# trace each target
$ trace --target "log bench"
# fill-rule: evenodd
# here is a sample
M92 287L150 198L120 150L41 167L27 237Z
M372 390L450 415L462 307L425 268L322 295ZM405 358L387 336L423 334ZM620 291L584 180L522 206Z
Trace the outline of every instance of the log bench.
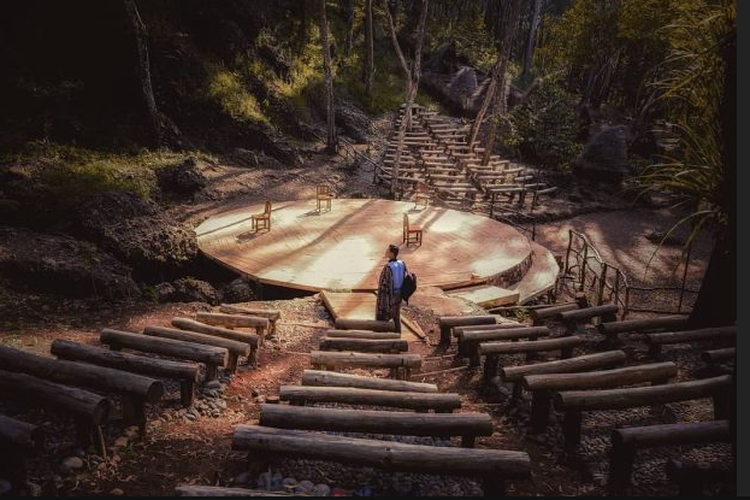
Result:
M732 385L730 376L721 376L707 379L646 387L626 388L585 391L568 391L557 393L554 400L556 410L564 412L563 428L565 440L565 448L567 452L574 452L580 442L582 417L583 411L613 410L624 409L700 399L713 398L715 419L725 419L729 412Z
M730 374L732 368L721 366L723 364L735 361L736 355L736 348L733 347L729 348L722 348L703 351L701 354L701 358L705 365L702 371L710 376L726 374Z
M392 378L404 378L408 377L412 370L421 368L422 359L420 355L414 354L390 354L343 352L313 351L311 354L311 364L314 369L324 368L327 369L363 367L370 368L390 368Z
M202 312L196 312L196 320L203 323L215 326L220 326L231 329L238 328L250 328L255 329L256 334L260 337L260 345L262 345L265 334L268 330L270 322L268 318L262 317L250 316L242 314L233 314Z
M450 346L451 340L451 330L455 327L475 325L480 325L497 324L497 316L491 315L487 315L485 316L448 316L440 317L438 321L440 332L440 345L444 347Z
M627 359L626 352L619 350L610 351L585 355L558 360L545 362L498 368L498 374L500 383L513 383L513 397L518 398L521 394L523 377L530 375L557 373L574 373L607 368L623 364Z
M307 386L344 387L393 391L434 393L438 392L438 387L434 384L380 378L376 377L347 374L334 372L313 370L304 370L302 377L302 385Z
M44 407L52 410L71 414L74 420L79 444L85 449L94 442L100 455L106 458L106 448L101 426L107 422L111 408L111 403L106 397L89 391L52 382L23 373L11 372L0 370L0 392L3 396L16 399L31 404L33 408Z
M551 334L550 330L546 326L540 327L510 327L498 325L498 328L490 329L486 328L480 329L473 329L469 327L463 327L458 335L459 355L469 356L469 366L479 366L480 362L480 356L479 347L480 343L495 341L517 341L521 339L527 339L531 341L540 337L545 337Z
M256 490L241 488L198 485L186 485L175 486L175 495L181 497L290 497L295 495L282 491L274 491Z
M52 354L63 360L82 362L134 373L177 380L180 384L181 404L187 408L192 405L195 385L199 378L199 365L192 363L179 362L157 358L145 357L72 342L60 339L56 339L52 344L50 350Z
M616 315L619 309L617 305L609 304L561 312L557 314L556 318L561 321L566 325L566 334L570 335L576 333L580 324L586 323L595 318L600 318L601 323L611 322L616 321Z
M44 440L44 433L40 427L5 416L0 415L0 463L0 474L11 484L11 494L25 488L27 477L25 462L27 458L37 453L43 448Z
M462 438L462 447L473 448L476 436L491 436L493 432L493 424L489 415L482 413L459 413L455 414L398 412L391 411L338 409L269 404L261 405L260 425L267 427L318 431L363 433L393 435L426 436L450 438L457 436Z
M597 326L598 331L607 338L612 341L621 333L638 333L657 330L680 330L684 328L688 325L688 316L663 316L654 318L634 319L602 323Z
M611 436L612 448L610 454L610 460L608 486L609 493L615 495L622 494L630 484L635 457L637 451L643 449L666 446L695 445L718 442L731 442L730 424L728 420L718 420L709 422L665 424L614 429Z
M29 375L57 383L118 394L122 402L123 420L129 424L138 424L143 435L145 432L146 417L145 408L146 403L157 403L164 394L164 384L158 380L129 372L90 364L63 360L39 356L23 351L0 345L0 364L4 369Z
M352 405L375 406L380 406L424 411L433 410L437 412L450 412L461 407L461 402L458 394L448 393L433 393L394 391L352 388L348 387L284 386L280 386L279 400L302 406L308 403L335 403Z
M146 326L143 331L144 335L193 343L197 344L223 348L228 351L228 360L226 368L228 372L233 373L237 372L238 361L240 357L252 358L252 348L249 343L214 336L180 329L155 326Z
M362 339L385 340L396 340L401 338L401 334L394 332L378 332L367 330L345 330L329 329L324 332L324 336L328 338L357 338Z
M113 350L118 351L124 348L167 356L175 358L199 362L206 365L206 381L214 380L218 375L218 368L226 366L228 357L228 349L170 339L166 339L110 329L102 329L100 336L100 340L103 344L107 345Z
M678 484L678 495L687 498L704 495L704 485L712 483L728 483L732 485L736 485L737 470L734 463L717 462L715 463L706 462L684 461L671 458L667 461L666 468L667 478L673 483Z
M345 318L337 318L335 321L335 328L341 330L366 330L378 332L395 332L395 325L393 320L383 321L377 320Z
M259 308L255 308L240 306L229 304L221 304L219 309L221 313L247 315L257 317L267 318L269 320L268 335L270 338L275 334L277 321L281 318L281 311L279 310Z
M248 460L255 463L258 469L264 469L271 458L289 456L317 460L331 461L349 465L355 465L402 472L415 472L442 475L446 474L475 477L483 481L483 488L486 496L502 496L505 492L505 480L528 479L530 475L530 458L526 452L488 449L438 447L344 437L307 431L268 428L250 425L237 425L235 429L232 444L232 450L248 452Z
M251 350L248 360L252 366L257 367L258 363L261 339L257 334L241 331L205 324L189 318L180 317L172 318L171 325L182 330L183 330L246 343L250 346Z
M539 325L548 320L555 318L559 313L577 310L580 308L579 303L568 303L570 304L553 305L553 306L536 309L531 310L529 314L534 325Z
M733 345L736 340L736 326L727 326L723 327L707 328L695 330L646 334L646 343L649 347L649 355L653 357L660 357L663 345L670 345L695 342L698 341L721 342Z
M320 340L319 349L322 351L350 351L370 353L399 353L408 351L408 342L404 339L369 339L338 337L324 337Z
M548 426L551 398L552 392L587 389L606 389L646 383L654 385L666 384L669 379L677 375L677 365L671 362L663 362L612 369L579 373L566 373L527 375L522 378L522 389L532 392L531 421L532 432L537 433L543 432Z
M529 341L505 342L483 342L479 344L479 356L485 356L484 367L484 377L487 382L497 375L500 356L510 354L526 354L527 360L531 360L535 358L537 353L551 351L561 351L561 356L563 359L572 357L574 347L582 345L585 339L575 336Z

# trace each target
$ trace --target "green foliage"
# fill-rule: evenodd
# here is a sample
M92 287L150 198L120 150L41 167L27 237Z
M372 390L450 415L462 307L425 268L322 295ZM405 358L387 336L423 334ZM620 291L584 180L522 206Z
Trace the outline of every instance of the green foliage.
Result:
M211 75L209 76L208 93L209 97L215 100L227 114L238 121L248 121L258 123L267 121L254 95L250 93L237 74L222 68L208 66L212 69Z
M548 167L564 170L570 169L570 161L580 153L581 145L577 142L578 130L578 119L575 109L576 102L573 96L566 92L561 85L554 82L546 82L538 89L521 105L512 110L509 117L511 133L506 136L506 145L517 147L522 154L531 158Z
M455 44L457 55L468 59L473 65L486 72L490 71L497 59L497 49L491 36L484 23L484 19L479 5L472 5L469 13L457 18L450 16L446 18L440 15L432 16L429 20L427 28L429 49L433 50L446 43L450 42Z

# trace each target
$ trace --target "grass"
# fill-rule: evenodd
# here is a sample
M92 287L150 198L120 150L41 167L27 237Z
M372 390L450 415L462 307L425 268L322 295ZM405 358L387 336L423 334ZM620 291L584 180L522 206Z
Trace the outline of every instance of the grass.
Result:
M207 70L209 71L208 96L220 105L224 112L239 122L263 123L268 121L254 95L249 92L237 74L221 67L207 64Z

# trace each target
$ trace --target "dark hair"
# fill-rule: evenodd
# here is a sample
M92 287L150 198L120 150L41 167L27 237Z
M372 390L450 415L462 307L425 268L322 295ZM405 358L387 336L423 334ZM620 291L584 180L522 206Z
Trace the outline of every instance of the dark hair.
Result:
M389 247L389 251L393 254L394 258L398 257L399 249L399 247L398 246L394 244L390 244Z

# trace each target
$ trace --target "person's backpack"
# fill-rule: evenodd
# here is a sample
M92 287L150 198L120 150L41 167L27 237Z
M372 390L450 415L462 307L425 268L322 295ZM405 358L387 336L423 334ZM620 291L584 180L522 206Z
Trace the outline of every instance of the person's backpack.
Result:
M405 268L405 272L404 279L402 284L401 291L402 299L408 304L409 297L416 291L417 287L417 278L415 274L407 271L409 270Z

